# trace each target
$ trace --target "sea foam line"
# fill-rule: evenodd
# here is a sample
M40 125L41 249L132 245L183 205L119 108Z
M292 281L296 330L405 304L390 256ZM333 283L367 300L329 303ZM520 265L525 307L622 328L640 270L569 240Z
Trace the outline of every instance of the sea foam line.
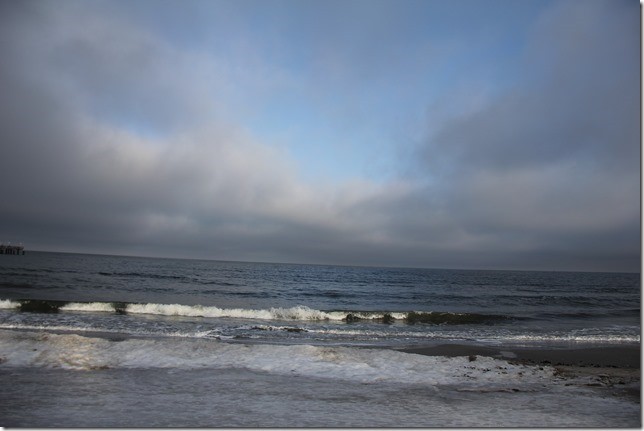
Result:
M619 344L626 343L640 343L640 335L616 334L603 334L585 335L573 334L551 335L543 335L523 334L521 335L506 335L499 337L500 340L508 342L560 342L583 343L615 343Z
M173 316L204 317L222 318L220 317L256 319L265 320L310 320L314 321L325 320L342 320L346 317L346 313L336 312L325 312L304 306L298 306L289 308L253 309L245 309L239 308L227 309L214 306L206 306L196 305L192 306L176 304L160 304L148 303L146 304L126 304L125 312L135 314L147 314Z
M394 319L406 319L409 313L395 312L360 312L338 311L323 311L300 305L288 308L252 309L233 308L229 309L213 306L170 304L160 304L149 303L145 304L128 304L123 311L134 314L151 314L171 316L206 317L221 318L221 317L267 320L289 320L312 321L344 321L352 319L359 320L377 320L389 316Z
M121 311L131 314L142 314L174 316L223 318L238 318L268 320L331 321L340 321L347 320L347 315L351 315L355 319L371 320L376 319L382 319L385 314L389 314L393 319L406 319L407 313L386 313L333 311L327 312L300 305L293 307L285 308L277 307L265 309L222 308L215 306L148 303L142 304L126 304L102 302L82 303L75 302L63 305L58 309L62 311L109 312ZM15 303L14 307L20 307L21 303Z

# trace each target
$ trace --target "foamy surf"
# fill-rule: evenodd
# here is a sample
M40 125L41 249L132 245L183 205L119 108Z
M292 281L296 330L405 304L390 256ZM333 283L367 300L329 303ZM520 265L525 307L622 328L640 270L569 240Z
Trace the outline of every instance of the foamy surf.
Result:
M59 309L63 311L72 311L95 312L114 312L116 311L115 307L113 303L95 302L90 303L86 303L72 302L74 303L69 303L62 306Z
M223 318L235 318L269 320L329 321L364 320L375 320L382 319L387 315L394 319L405 319L409 313L391 312L331 311L323 311L300 305L286 308L276 307L265 309L223 308L214 306L147 303L149 304L127 304L124 308L125 313L176 316Z
M206 306L196 305L192 306L176 304L128 304L125 308L125 312L133 314L147 314L171 316L205 317L218 318L226 317L231 318L259 319L264 320L309 320L313 321L322 320L342 320L346 315L339 313L329 313L303 306L287 308L274 308L263 310L235 308L229 309L212 306Z
M209 305L195 305L148 303L104 302L71 302L51 300L27 299L18 301L8 300L0 300L0 307L5 309L16 308L22 311L43 312L48 313L62 311L93 312L103 312L125 314L141 314L171 316L222 318L234 318L268 320L331 321L340 321L355 322L364 320L391 323L395 321L401 321L411 324L421 323L438 325L443 324L477 324L510 319L509 317L500 315L488 315L475 313L398 311L355 311L351 310L329 311L320 310L301 305L290 307L273 307L266 309L225 308Z
M552 367L511 364L503 360L480 356L473 360L467 357L424 356L385 349L367 349L340 347L229 344L216 341L161 338L129 339L20 331L0 331L0 369L8 396L27 392L34 409L13 414L12 426L20 426L24 418L40 426L141 426L252 426L309 427L371 426L394 427L401 424L416 427L560 427L635 426L640 404L606 396L588 387L586 380L559 377ZM59 410L58 405L92 405L85 415ZM56 394L55 410L49 409L51 393ZM10 404L5 403L0 410L11 411Z
M20 307L21 306L20 302L9 300L4 299L0 299L0 309L16 309Z
M239 368L285 375L293 375L369 383L381 382L435 385L466 385L470 387L506 387L527 389L530 385L554 383L553 368L514 365L498 359L481 357L472 362L466 357L434 357L411 354L385 349L366 349L343 347L327 347L304 345L243 345L222 343L212 340L164 339L128 339L118 342L107 339L70 334L0 331L1 367L39 367L87 370L96 369L133 368L217 369L222 368Z

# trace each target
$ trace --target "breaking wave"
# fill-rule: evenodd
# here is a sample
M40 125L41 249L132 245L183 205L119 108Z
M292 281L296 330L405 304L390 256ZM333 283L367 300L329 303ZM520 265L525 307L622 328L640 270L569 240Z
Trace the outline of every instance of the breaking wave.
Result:
M0 309L15 309L20 307L20 302L10 300L6 300L0 299Z
M471 313L432 312L356 311L347 310L325 311L310 308L302 305L288 308L253 309L237 308L221 308L216 306L146 303L102 302L69 302L49 300L0 300L0 308L9 309L17 309L24 312L57 313L61 311L66 312L86 312L175 316L217 318L234 318L268 320L321 321L343 321L347 322L370 321L386 323L402 322L408 324L456 325L461 324L489 324L499 321L513 319L509 316Z

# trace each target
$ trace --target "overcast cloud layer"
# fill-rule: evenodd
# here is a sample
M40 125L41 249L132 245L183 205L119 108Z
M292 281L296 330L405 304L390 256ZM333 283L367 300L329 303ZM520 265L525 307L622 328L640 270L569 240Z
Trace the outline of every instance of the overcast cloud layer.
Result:
M237 260L463 268L640 271L640 13L637 1L421 1L274 2L101 2L35 1L3 2L0 6L0 197L0 240L24 243L30 249Z

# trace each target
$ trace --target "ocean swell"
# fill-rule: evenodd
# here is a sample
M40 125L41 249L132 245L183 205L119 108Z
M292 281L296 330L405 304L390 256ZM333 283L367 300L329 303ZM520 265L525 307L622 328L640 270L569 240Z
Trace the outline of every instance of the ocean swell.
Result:
M363 321L373 321L387 324L397 322L409 324L450 325L467 324L491 324L495 322L511 319L510 316L471 313L399 311L355 311L347 310L325 311L314 309L301 305L287 308L277 307L266 309L222 308L215 306L148 303L102 302L66 302L62 301L30 299L26 300L0 300L0 308L9 309L17 309L24 312L57 313L61 311L66 312L87 312L173 316L217 318L234 318L268 320L323 321L344 321L348 323Z

